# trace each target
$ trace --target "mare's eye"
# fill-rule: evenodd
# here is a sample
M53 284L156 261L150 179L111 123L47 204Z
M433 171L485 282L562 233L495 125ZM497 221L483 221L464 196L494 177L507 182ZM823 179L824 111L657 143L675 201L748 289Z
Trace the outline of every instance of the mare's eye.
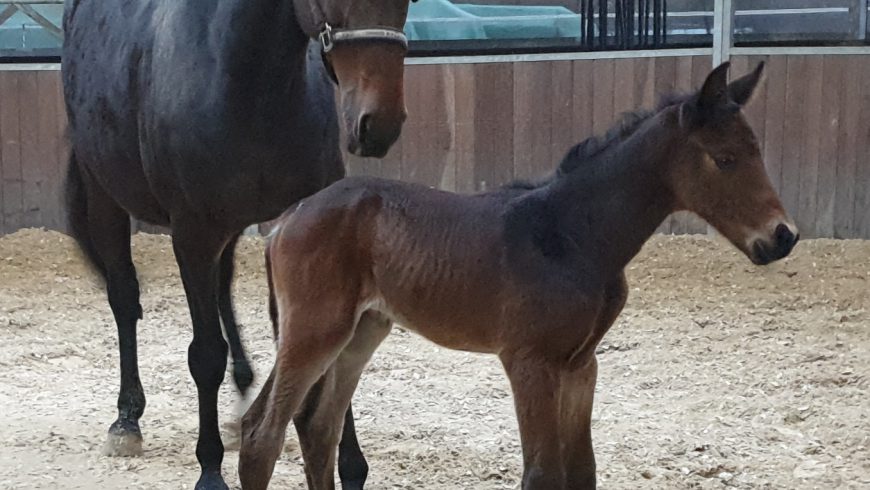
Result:
M720 157L715 159L715 163L720 170L728 170L734 167L737 161L732 157Z

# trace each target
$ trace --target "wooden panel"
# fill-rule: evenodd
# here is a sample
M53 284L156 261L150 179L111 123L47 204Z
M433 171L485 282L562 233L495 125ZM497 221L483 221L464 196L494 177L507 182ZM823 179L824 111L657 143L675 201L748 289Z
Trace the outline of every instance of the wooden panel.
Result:
M513 143L514 111L513 98L514 92L513 67L509 64L483 64L476 66L474 108L474 168L475 190L482 190L494 188L513 179Z
M347 157L349 173L406 179L463 193L494 188L516 177L536 177L550 172L571 145L610 128L622 112L653 107L661 92L696 90L710 70L710 57L688 57L424 66L408 66L406 74L406 103L410 114L402 136L384 160ZM807 236L870 237L870 127L870 64L870 56L738 56L732 58L732 76L741 76L754 68L758 61L767 60L766 80L745 112L760 141L772 183ZM24 225L63 227L62 184L67 144L62 134L66 124L58 72L0 72L0 234L13 231ZM670 220L664 229L673 233L704 232L706 227L698 217L681 215Z
M818 168L820 145L820 137L822 101L823 58L819 56L808 56L805 61L806 77L806 96L803 100L802 141L802 149L800 156L798 203L797 212L794 218L803 235L810 238L819 236L816 227L816 207L818 183Z
M19 75L17 72L5 71L0 73L0 155L2 155L0 183L3 188L2 198L3 232L10 233L21 227L23 222L22 210L23 202L19 114L20 110L18 96Z
M859 157L858 136L858 126L860 113L867 113L868 108L862 108L858 102L861 98L862 90L867 84L862 80L863 70L863 64L867 64L866 58L859 56L851 56L846 58L846 67L841 97L841 120L837 143L838 150L835 176L836 190L834 202L834 237L841 238L855 237L854 220L855 186L856 168ZM863 157L869 149L865 147L861 160L866 161Z
M846 59L840 56L829 56L823 58L822 107L818 138L820 143L818 165L818 178L815 219L817 236L830 237L834 235L834 206L836 191L836 166L838 149L837 144L842 106L842 90L845 81Z
M551 155L551 136L553 104L551 82L551 67L541 62L514 63L514 83L513 87L514 113L513 146L514 178L527 180L539 178L551 170L553 157Z
M786 98L785 117L783 139L783 165L789 167L789 174L787 179L784 167L782 186L780 193L784 206L793 218L797 215L800 188L799 169L802 158L803 144L804 103L808 94L807 61L805 56L788 56L786 82L785 86Z
M593 135L603 135L612 124L614 119L613 104L614 64L613 60L603 59L599 60L593 60L592 72L593 82L593 89L588 95L592 100L592 107Z
M856 101L862 109L859 115L857 138L857 146L859 150L855 174L854 186L855 192L853 212L853 236L862 237L870 237L870 158L867 157L870 153L870 83L866 82L870 79L870 65L865 57L865 62L860 64L862 74L860 78L862 91L861 98Z
M457 65L450 66L453 76L454 137L455 163L456 182L455 187L457 192L470 193L476 189L474 166L474 124L475 74L474 65Z
M765 88L765 115L763 153L765 164L774 189L778 192L782 191L783 146L784 142L786 95L785 87L787 71L787 57L782 56L770 57L767 69L767 80Z
M572 62L573 72L572 116L571 124L577 135L577 142L584 140L593 134L593 105L592 103L594 91L593 70L593 61L589 60L580 60Z
M39 126L38 101L40 97L37 81L38 72L20 72L19 89L18 95L20 111L19 116L21 147L21 165L23 191L22 208L22 226L27 227L37 227L43 224L41 208L42 197L40 167L42 158L38 132Z
M409 107L409 115L403 130L401 149L401 176L384 176L388 178L400 178L406 181L421 183L433 187L445 187L445 174L448 170L454 173L446 179L453 187L455 173L452 162L448 163L452 156L452 124L448 113L446 77L446 67L442 65L423 65L414 67L413 76L409 77L405 85L406 100L413 101L413 113Z
M569 148L580 141L585 136L578 134L577 129L571 123L574 114L573 107L573 77L574 73L572 62L551 63L551 88L552 92L551 121L550 159L546 166L547 172L552 172L567 152Z

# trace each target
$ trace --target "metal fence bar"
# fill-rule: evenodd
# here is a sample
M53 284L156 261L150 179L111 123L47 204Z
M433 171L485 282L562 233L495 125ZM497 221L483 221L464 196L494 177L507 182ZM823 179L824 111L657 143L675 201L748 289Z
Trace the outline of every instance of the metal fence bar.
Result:
M730 54L733 43L733 20L735 13L732 0L714 0L714 17L713 40L713 58L712 63L714 67L718 66L722 63L730 59Z
M858 34L857 32L858 39L865 40L867 37L868 31L867 33L868 8L870 8L870 0L858 0L858 6L859 10L858 15Z

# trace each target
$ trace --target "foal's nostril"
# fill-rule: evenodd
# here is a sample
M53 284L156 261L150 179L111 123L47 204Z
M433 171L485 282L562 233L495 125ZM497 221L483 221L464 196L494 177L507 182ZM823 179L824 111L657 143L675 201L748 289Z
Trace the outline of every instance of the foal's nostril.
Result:
M776 242L779 247L788 246L792 245L796 241L796 237L792 232L787 225L781 223L776 227L775 234Z
M372 119L369 114L363 114L360 118L358 122L358 139L361 145L365 146L366 140L370 133L371 127L370 128Z

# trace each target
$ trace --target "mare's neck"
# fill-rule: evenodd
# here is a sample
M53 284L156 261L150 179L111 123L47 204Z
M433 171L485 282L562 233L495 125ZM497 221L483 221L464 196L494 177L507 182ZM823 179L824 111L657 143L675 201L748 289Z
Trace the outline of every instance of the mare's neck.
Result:
M261 100L274 100L270 95L287 95L299 94L298 84L306 82L306 52L309 40L298 23L292 0L229 0L218 3L210 31L210 37L214 46L223 72L228 75L231 90L259 94Z
M620 272L637 253L668 215L675 210L673 197L668 180L669 168L679 146L684 140L684 135L673 127L676 123L669 114L661 113L644 122L631 136L594 156L591 161L554 181L547 198L557 212L560 231L580 247L584 255L592 260L608 275Z

